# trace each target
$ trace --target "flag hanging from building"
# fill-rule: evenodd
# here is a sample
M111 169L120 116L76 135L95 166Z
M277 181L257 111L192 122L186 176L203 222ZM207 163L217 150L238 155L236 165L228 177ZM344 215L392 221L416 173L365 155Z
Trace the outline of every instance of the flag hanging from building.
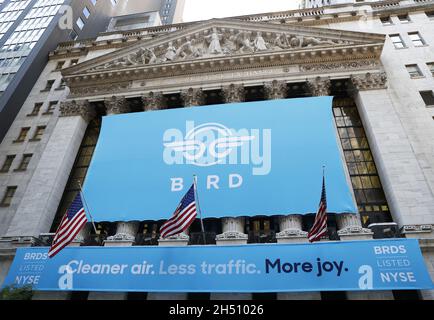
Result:
M308 234L308 240L311 242L320 241L321 237L327 234L327 202L326 197L325 178L323 174L323 178L321 198L318 211L316 215L314 223L311 229Z
M166 238L180 233L186 230L194 221L196 219L197 213L195 197L195 189L193 184L189 190L183 198L175 211L172 217L163 224L160 229L160 234L162 238Z
M48 253L49 258L52 258L71 242L72 242L83 227L88 221L85 212L81 197L80 192L79 192L69 208L62 219L61 223L55 235L53 240L52 245Z

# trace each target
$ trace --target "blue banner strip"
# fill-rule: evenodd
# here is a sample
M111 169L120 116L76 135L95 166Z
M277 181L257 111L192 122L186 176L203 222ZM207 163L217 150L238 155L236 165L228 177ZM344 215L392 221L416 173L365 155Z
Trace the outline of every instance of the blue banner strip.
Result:
M63 290L129 292L296 292L319 291L400 290L411 290L434 289L433 284L426 268L417 239L399 239L395 240L332 242L312 244L261 244L237 246L135 247L89 247L67 248L51 260L47 258L48 248L19 248L4 285L33 285L35 290L52 291Z

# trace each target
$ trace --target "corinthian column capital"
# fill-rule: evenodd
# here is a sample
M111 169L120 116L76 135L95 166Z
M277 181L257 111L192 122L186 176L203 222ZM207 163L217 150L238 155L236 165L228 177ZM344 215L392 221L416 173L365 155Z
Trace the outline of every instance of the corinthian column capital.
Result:
M61 102L60 107L60 117L66 117L81 116L87 123L94 118L96 114L93 106L89 102L88 100L81 100L79 101L74 100L68 101Z
M330 95L331 82L330 79L318 77L316 77L316 78L308 80L307 84L313 96L326 96Z
M150 111L163 109L165 108L165 104L163 94L160 92L149 92L146 96L142 96L142 100L144 107L144 111Z
M286 98L288 87L287 89L287 84L284 82L275 80L273 81L265 84L264 86L265 92L267 99L271 100L274 99L282 99Z
M230 103L243 102L244 100L244 96L245 92L244 90L244 86L240 84L230 84L229 86L225 86L222 90L225 103Z
M104 101L108 115L114 115L118 114L127 113L130 111L129 103L125 97L119 97L113 96L113 97L105 99L105 101Z
M200 89L189 88L189 89L181 91L181 97L184 103L184 106L187 107L195 106L199 106L204 104L204 95L202 90Z
M353 85L356 89L360 91L367 90L371 90L386 89L387 87L387 76L385 72L371 73L370 74L369 72L364 74L351 76L351 81Z

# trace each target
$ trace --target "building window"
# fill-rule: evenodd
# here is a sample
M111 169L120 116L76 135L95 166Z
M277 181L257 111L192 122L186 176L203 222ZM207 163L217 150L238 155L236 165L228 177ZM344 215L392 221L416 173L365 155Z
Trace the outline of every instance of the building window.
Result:
M408 34L412 42L415 47L424 46L425 44L424 40L421 37L419 33L420 32L413 32Z
M422 98L425 103L425 105L430 107L434 107L434 96L433 91L420 91L420 94Z
M48 106L46 111L42 114L46 115L50 115L54 113L54 109L55 110L58 103L58 101L51 101Z
M434 62L430 62L432 63L427 63L427 65L433 77L434 75Z
M90 12L88 8L86 7L85 6L83 10L83 14L87 20L88 17L89 19L90 13Z
M56 87L56 90L64 90L66 87L66 83L64 79L65 78L62 78L57 89Z
M30 162L31 159L33 155L31 154L24 154L21 162L19 166L15 171L26 171Z
M82 184L86 176L98 139L101 128L101 119L95 119L90 122L85 134L79 150L67 184L55 218L51 230L55 232L64 214L80 189L79 182Z
M41 107L42 109L43 103L36 103L34 106L34 107L31 113L26 116L37 116L39 114Z
M36 129L35 133L32 139L30 140L33 141L39 141L41 140L43 135L46 128L46 126L38 126Z
M386 26L387 25L391 25L393 24L391 19L390 16L386 16L388 17L380 17L380 20L382 24Z
M406 65L406 68L411 78L418 78L423 77L423 75L418 66L416 65L418 64L414 64L410 65Z
M17 189L17 186L10 186L12 187L7 187L7 189L2 200L0 204L0 207L8 207L10 206L14 195Z
M46 84L46 87L41 91L50 91L53 86L55 82L55 80L48 80Z
M406 47L400 35L398 34L394 34L396 35L390 35L390 40L391 38L392 42L396 49L399 49L406 48Z
M74 41L77 40L78 36L77 32L75 30L71 30L70 34L69 35L70 39Z
M81 17L79 17L76 22L76 23L80 30L82 30L84 28L84 24L85 24L83 20L82 21Z
M409 18L408 14L403 14L405 15L398 15L398 18L401 23L408 23L410 22L410 18Z
M339 98L335 97L333 103L333 110L337 127L349 173L364 228L373 223L390 222L392 221L387 202L378 173L362 123L359 113L353 99L349 98Z
M1 169L0 168L0 173L7 173L9 170L16 156L14 155L8 155L5 160Z
M73 66L77 65L79 61L78 59L73 59L72 61L71 59L70 66L70 67Z
M24 142L30 129L30 127L24 127L26 128L21 128L21 129L20 133L18 137L14 142L17 143Z
M63 67L65 63L65 61L61 61L57 62L56 69L54 70L58 71L56 70L61 70Z

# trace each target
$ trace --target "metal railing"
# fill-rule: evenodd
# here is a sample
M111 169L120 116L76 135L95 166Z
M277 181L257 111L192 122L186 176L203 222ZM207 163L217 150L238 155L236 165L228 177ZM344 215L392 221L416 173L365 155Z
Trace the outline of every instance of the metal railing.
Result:
M276 232L271 230L266 232L258 231L250 231L248 234L248 243L277 243Z

